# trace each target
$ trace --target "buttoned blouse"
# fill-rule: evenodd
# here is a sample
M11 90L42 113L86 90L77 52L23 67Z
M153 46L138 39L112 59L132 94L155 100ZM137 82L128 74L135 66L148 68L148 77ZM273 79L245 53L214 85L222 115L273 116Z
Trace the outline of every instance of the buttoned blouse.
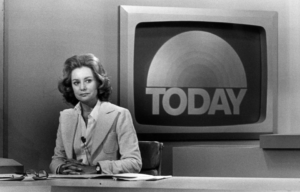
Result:
M77 119L79 120L76 128L74 144L73 146L76 160L82 160L82 163L87 165L91 165L91 148L93 140L92 137L94 135L97 119L98 121L98 112L101 104L102 103L98 100L95 106L91 112L88 116L88 120L86 125L82 116L82 111L80 103L77 104L74 109L78 114L79 118ZM81 138L82 137L86 138L85 139L85 143L84 144Z

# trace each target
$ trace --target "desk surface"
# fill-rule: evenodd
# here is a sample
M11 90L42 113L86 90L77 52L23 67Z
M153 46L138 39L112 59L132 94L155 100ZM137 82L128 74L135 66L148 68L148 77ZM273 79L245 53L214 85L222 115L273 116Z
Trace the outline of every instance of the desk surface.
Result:
M156 181L115 181L111 179L55 179L43 181L0 181L0 192L15 192L20 191L31 192L63 192L70 191L74 192L79 191L97 191L101 190L106 191L128 191L132 192L137 191L211 191L284 191L300 191L300 179L296 178L251 178L209 177L173 177L168 179Z

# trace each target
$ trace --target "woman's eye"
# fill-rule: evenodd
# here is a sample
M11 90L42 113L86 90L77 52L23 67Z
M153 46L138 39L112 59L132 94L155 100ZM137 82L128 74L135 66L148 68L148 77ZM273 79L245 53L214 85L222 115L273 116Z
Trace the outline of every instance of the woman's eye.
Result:
M90 79L86 80L86 82L91 83L92 81L93 80Z
M73 85L78 85L80 83L77 82L73 82Z

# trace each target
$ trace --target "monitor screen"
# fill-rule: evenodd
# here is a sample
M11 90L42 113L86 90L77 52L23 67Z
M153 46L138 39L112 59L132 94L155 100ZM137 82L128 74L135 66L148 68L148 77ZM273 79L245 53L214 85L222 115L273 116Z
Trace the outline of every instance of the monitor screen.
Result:
M270 12L195 9L187 8L148 7L126 6L121 6L120 11L120 102L121 106L128 108L132 114L136 130L140 133L269 133L276 129L277 99L277 13Z
M156 22L140 23L136 26L134 52L134 101L135 119L139 124L181 126L204 126L231 125L255 123L265 118L265 106L266 94L262 94L266 82L261 79L266 74L261 53L266 53L266 37L263 28L255 26L226 23L198 22Z

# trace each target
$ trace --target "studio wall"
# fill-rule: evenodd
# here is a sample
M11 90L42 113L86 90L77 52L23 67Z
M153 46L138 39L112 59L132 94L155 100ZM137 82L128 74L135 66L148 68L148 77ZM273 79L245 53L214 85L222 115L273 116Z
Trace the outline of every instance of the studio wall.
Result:
M4 87L4 83L2 83L0 85L0 157L4 156L3 155L3 145L4 143L3 130L4 120L3 122L4 112L3 105L4 93L3 95ZM4 78L4 70L3 55L4 53L3 48L4 42L2 37L0 40L0 76L1 82L4 82L2 81ZM3 37L4 21L4 0L1 0L0 3L0 11L1 9L0 16L0 36Z
M23 164L26 169L47 169L53 154L58 123L59 111L69 107L63 100L57 89L57 83L61 76L63 62L69 57L75 54L86 53L93 53L100 58L112 80L113 92L111 102L119 104L119 79L119 5L133 5L156 6L212 8L228 9L277 11L279 15L279 35L278 50L279 82L278 127L274 130L279 133L299 133L300 113L300 102L299 98L300 82L300 36L300 3L296 0L163 0L67 0L4 0L4 19L0 17L0 28L4 22L3 30L4 34L4 46L0 46L0 65L5 74L0 73L3 83L0 87L0 113L4 118L0 120L2 133L0 138L4 143L0 147L0 156L12 158ZM200 141L190 142L166 143L164 161L163 173L172 174L172 147L193 144L208 144ZM232 143L245 144L253 143L257 145L257 141L239 141Z

